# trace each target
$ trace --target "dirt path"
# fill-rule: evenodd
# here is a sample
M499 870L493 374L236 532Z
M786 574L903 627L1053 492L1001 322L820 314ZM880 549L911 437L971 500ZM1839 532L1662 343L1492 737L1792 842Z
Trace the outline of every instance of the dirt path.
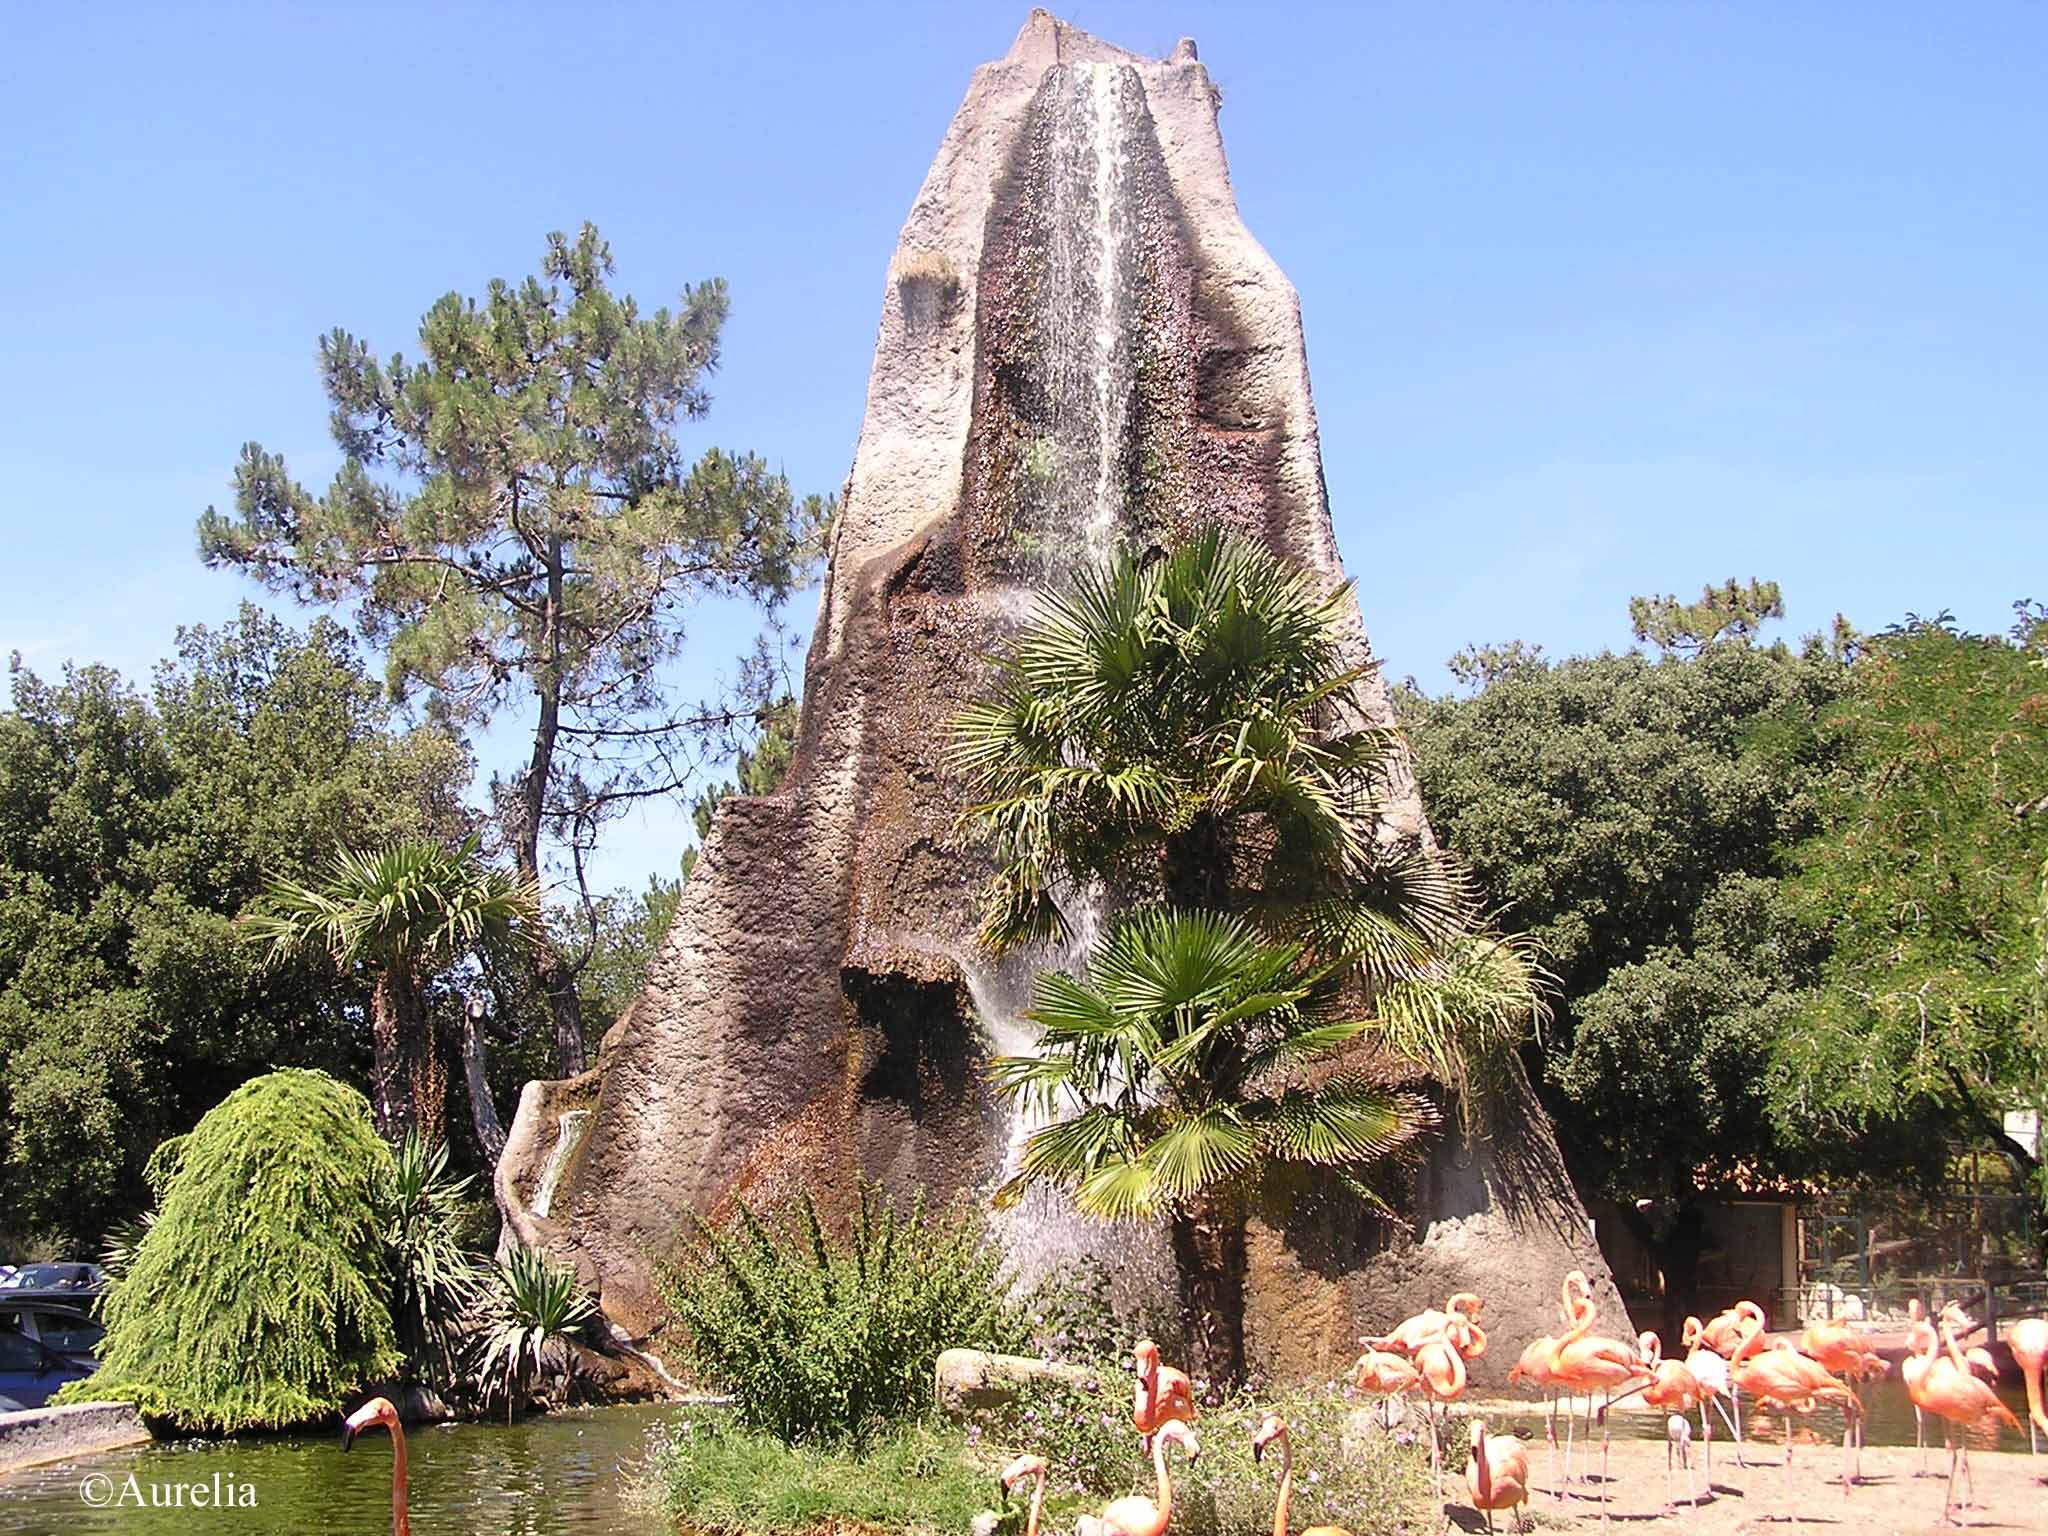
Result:
M1665 1447L1661 1443L1617 1440L1610 1445L1608 1521L1617 1536L1648 1530L1700 1536L1810 1531L1820 1536L1951 1536L1957 1528L1940 1524L1948 1459L1938 1446L1927 1462L1940 1476L1915 1477L1919 1454L1910 1448L1874 1447L1864 1451L1863 1479L1845 1499L1839 1480L1840 1449L1796 1446L1790 1480L1799 1519L1793 1524L1779 1447L1750 1453L1751 1466L1740 1467L1721 1441L1716 1443L1711 1495L1702 1474L1697 1514L1687 1512L1684 1472L1675 1473L1676 1512L1664 1508ZM1976 1451L1971 1455L1978 1507L1960 1512L1964 1530L1985 1533L2048 1532L2048 1454ZM1539 1439L1531 1446L1532 1522L1538 1531L1591 1532L1601 1527L1600 1486L1578 1487L1563 1505L1555 1496L1547 1450ZM1446 1513L1454 1530L1484 1531L1482 1518L1465 1503L1463 1468L1445 1479ZM1495 1532L1512 1530L1512 1517L1495 1516ZM1597 1445L1590 1470L1598 1477Z

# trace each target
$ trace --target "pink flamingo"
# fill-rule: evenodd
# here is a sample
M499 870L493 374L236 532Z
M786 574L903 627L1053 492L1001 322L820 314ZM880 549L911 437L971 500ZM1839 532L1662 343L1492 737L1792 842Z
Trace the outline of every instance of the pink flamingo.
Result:
M1516 1513L1516 1530L1522 1530L1529 1486L1529 1463L1527 1445L1515 1436L1486 1436L1484 1421L1475 1417L1471 1424L1471 1451L1466 1470L1468 1493L1472 1507L1484 1515L1489 1536L1493 1532L1492 1510L1512 1508Z
M1199 1444L1192 1430L1177 1417L1160 1424L1151 1437L1157 1489L1157 1500L1134 1494L1111 1502L1099 1516L1081 1516L1077 1526L1078 1536L1164 1536L1172 1514L1172 1488L1165 1457L1167 1445L1176 1443L1184 1450L1191 1464L1200 1457Z
M2044 1408L2044 1367L2048 1367L2048 1319L2030 1318L2015 1322L2008 1330L2007 1341L2026 1381L2030 1454L2038 1454L2040 1436L2048 1430L2048 1408Z
M405 1438L398 1412L389 1399L379 1396L371 1399L345 1419L341 1446L346 1453L357 1434L368 1428L384 1427L390 1435L393 1445L392 1507L394 1536L410 1536L408 1505L408 1468Z
M1272 1523L1272 1536L1288 1536L1288 1512L1291 1495L1292 1477L1291 1440L1287 1424L1281 1416L1268 1414L1252 1436L1251 1443L1255 1462L1261 1461L1264 1447L1277 1439L1280 1445L1282 1466ZM1351 1536L1351 1532L1341 1527L1324 1525L1307 1527L1300 1536Z
M1891 1369L1864 1335L1841 1322L1829 1320L1810 1324L1802 1333L1797 1348L1848 1383L1853 1394L1856 1382L1880 1378ZM1860 1412L1856 1415L1854 1440L1855 1476L1860 1479L1863 1442L1863 1418Z
M1443 1405L1447 1421L1449 1405L1463 1395L1467 1384L1466 1359L1483 1354L1487 1337L1476 1325L1455 1317L1438 1336L1424 1343L1415 1353L1414 1362L1420 1376L1421 1389L1430 1403L1429 1422L1432 1456L1433 1486L1441 1487L1441 1452L1436 1407Z
M1483 1299L1475 1293L1454 1293L1447 1301L1443 1310L1429 1309L1405 1319L1385 1336L1361 1338L1360 1343L1364 1348L1412 1355L1425 1344L1442 1335L1446 1326L1456 1320L1475 1326L1483 1310Z
M1748 1328L1730 1366L1734 1386L1785 1411L1785 1475L1788 1503L1791 1498L1791 1412L1806 1413L1821 1400L1840 1402L1846 1416L1842 1484L1846 1496L1851 1487L1850 1440L1861 1405L1853 1391L1818 1363L1785 1344L1763 1350L1764 1312L1754 1302L1741 1302Z
M1151 1437L1162 1424L1176 1419L1193 1423L1199 1416L1193 1399L1190 1380L1181 1370L1161 1364L1159 1347L1151 1339L1142 1339L1133 1348L1133 1367L1137 1380L1134 1395L1133 1425L1141 1437L1141 1448L1149 1450Z
M1354 1385L1360 1393L1382 1398L1382 1427L1389 1427L1392 1421L1390 1407L1392 1400L1421 1387L1421 1374L1414 1363L1400 1356L1368 1348L1359 1358L1355 1368Z
M1048 1464L1043 1457L1026 1454L1018 1457L1005 1468L999 1479L1000 1487L1006 1499L1016 1484L1027 1477L1036 1479L1029 1507L1026 1536L1037 1536L1038 1529L1045 1492Z
M1667 1411L1667 1509L1675 1508L1671 1480L1672 1448L1680 1447L1688 1476L1692 1507L1697 1509L1697 1490L1692 1478L1690 1459L1690 1427L1683 1415L1699 1406L1703 1421L1707 1390L1685 1363L1663 1359L1661 1341L1657 1332L1646 1330L1638 1334L1638 1344L1652 1378L1638 1389L1646 1404ZM1671 1428L1675 1423L1682 1431L1682 1441Z
M1730 1419L1728 1401L1733 1397L1727 1359L1700 1343L1704 1327L1698 1318L1688 1316L1683 1326L1681 1344L1688 1350L1684 1364L1700 1384L1705 1397L1700 1409L1706 1469L1711 1492L1711 1427L1706 1409L1709 1404L1719 1413L1734 1439L1739 1465L1746 1466L1739 1429L1735 1421Z
M1651 1378L1651 1373L1633 1346L1618 1339L1589 1335L1597 1313L1584 1274L1575 1270L1566 1280L1573 1293L1574 1322L1553 1352L1552 1371L1575 1392L1603 1396L1597 1415L1603 1432L1602 1495L1603 1524L1608 1516L1609 1429L1606 1416L1616 1390Z
M1968 1462L1967 1435L1957 1438L1953 1426L1973 1427L1989 1418L2018 1430L2020 1421L1999 1400L1994 1390L1977 1376L1956 1342L1955 1325L1962 1320L1953 1308L1943 1310L1938 1341L1916 1333L1922 1339L1921 1369L1903 1374L1917 1407L1944 1418L1951 1460L1943 1514L1944 1523L1954 1523L1955 1495L1959 1461L1963 1480L1974 1499L1974 1485ZM1941 1345L1946 1345L1946 1354L1937 1353Z

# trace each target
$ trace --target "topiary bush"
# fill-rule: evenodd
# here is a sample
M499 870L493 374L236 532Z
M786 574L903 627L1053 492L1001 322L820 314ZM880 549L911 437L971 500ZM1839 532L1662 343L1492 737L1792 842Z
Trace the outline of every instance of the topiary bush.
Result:
M971 1212L943 1222L930 1218L921 1195L902 1217L878 1193L865 1190L845 1241L828 1239L813 1201L806 1195L773 1227L740 1203L733 1226L721 1231L699 1223L699 1244L660 1279L663 1297L687 1332L686 1351L698 1375L733 1392L741 1424L785 1441L867 1437L879 1426L909 1417L930 1405L936 1356L950 1346L1016 1352L1029 1338L1024 1314L1010 1300L1002 1250Z
M58 1401L125 1400L183 1430L221 1433L296 1425L333 1414L364 1383L391 1377L402 1363L392 1318L388 1259L378 1226L378 1189L391 1175L391 1153L375 1132L366 1098L320 1071L284 1070L247 1082L210 1111L188 1135L161 1143L148 1170L160 1213L106 1298L103 1366L93 1377L65 1388Z

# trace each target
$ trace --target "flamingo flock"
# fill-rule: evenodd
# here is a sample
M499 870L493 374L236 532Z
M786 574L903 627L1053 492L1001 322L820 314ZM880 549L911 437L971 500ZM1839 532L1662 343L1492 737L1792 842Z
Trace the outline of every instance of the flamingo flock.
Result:
M1635 1396L1666 1413L1665 1510L1676 1510L1674 1473L1684 1469L1690 1512L1699 1509L1689 1414L1698 1411L1711 1490L1712 1409L1729 1429L1743 1466L1740 1400L1743 1393L1776 1411L1784 1422L1784 1480L1794 1521L1791 1419L1832 1403L1845 1414L1841 1485L1846 1496L1859 1477L1862 1406L1855 1384L1884 1376L1890 1367L1864 1336L1838 1323L1817 1323L1791 1338L1766 1339L1764 1309L1746 1300L1705 1322L1689 1316L1681 1333L1682 1359L1666 1359L1658 1334L1647 1330L1626 1341L1592 1333L1598 1314L1585 1274L1573 1270L1560 1287L1560 1333L1531 1340L1507 1375L1510 1384L1531 1384L1544 1392L1553 1486L1560 1499L1570 1496L1578 1400L1584 1398L1588 1455L1593 1424L1602 1431L1601 1519L1609 1521L1607 1414L1614 1405ZM1960 1344L1977 1326L1953 1303L1931 1320L1915 1302L1901 1378L1922 1422L1929 1416L1942 1420L1950 1459L1942 1521L1952 1523L1976 1498L1968 1454L1970 1431L2023 1426L1992 1388L1997 1374L1986 1351ZM1479 1295L1460 1293L1381 1334L1363 1338L1353 1380L1359 1393L1379 1398L1388 1424L1393 1402L1414 1395L1424 1399L1431 1443L1433 1487L1442 1488L1440 1425L1467 1388L1466 1363L1487 1350ZM1121 1497L1076 1523L1075 1536L1166 1536L1175 1514L1170 1448L1192 1465L1200 1456L1194 1387L1185 1373L1163 1363L1156 1343L1142 1339L1135 1348L1132 1426L1153 1465L1155 1492ZM1518 1531L1525 1525L1532 1489L1529 1447L1516 1436L1492 1434L1475 1414L1463 1469L1466 1501L1492 1534L1494 1513L1512 1510ZM2048 1319L2027 1319L2011 1325L2007 1339L2026 1381L2029 1449L2037 1455L2048 1430L2042 1380L2048 1361ZM385 1428L393 1441L393 1536L410 1536L406 1444L398 1413L390 1400L376 1396L346 1418L342 1448L368 1428ZM1271 1536L1288 1536L1295 1463L1287 1422L1269 1413L1250 1435L1254 1461L1277 1445L1280 1469ZM1025 1536L1038 1536L1049 1468L1044 1457L1025 1453L1006 1464L998 1479L1005 1496L1032 1482ZM1559 1396L1566 1398L1567 1435L1560 1472L1556 1423ZM1298 1536L1351 1536L1339 1526L1310 1526Z

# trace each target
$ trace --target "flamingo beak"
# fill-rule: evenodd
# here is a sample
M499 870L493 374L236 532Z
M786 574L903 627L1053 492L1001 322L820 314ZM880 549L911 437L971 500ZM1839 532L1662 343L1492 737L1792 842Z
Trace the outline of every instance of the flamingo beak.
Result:
M341 1446L344 1453L350 1450L353 1441L357 1433L356 1426L351 1422L345 1421L342 1432Z
M1255 1463L1262 1463L1263 1442L1254 1441L1252 1448Z

